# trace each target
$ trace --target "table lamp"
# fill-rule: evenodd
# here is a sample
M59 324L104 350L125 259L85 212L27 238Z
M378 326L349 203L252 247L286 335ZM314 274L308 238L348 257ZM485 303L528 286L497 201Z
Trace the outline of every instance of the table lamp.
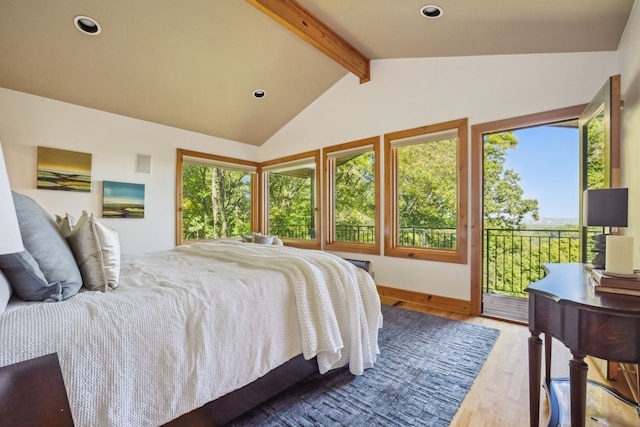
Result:
M0 254L9 254L23 251L24 249L12 195L1 144L0 145L0 220L2 237L0 239Z
M629 236L617 236L605 234L604 227L626 227L628 219L628 188L609 188L603 189L585 190L583 196L583 226L603 226L603 234L592 237L594 244L592 251L595 255L592 263L594 268L608 271L611 266L616 273L632 274L633 270L633 238ZM608 248L610 253L606 254Z

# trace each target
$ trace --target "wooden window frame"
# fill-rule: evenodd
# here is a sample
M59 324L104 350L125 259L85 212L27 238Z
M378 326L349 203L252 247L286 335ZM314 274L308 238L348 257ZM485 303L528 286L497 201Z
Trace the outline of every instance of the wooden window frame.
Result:
M183 225L182 221L183 209L183 166L185 157L193 157L216 162L247 166L256 168L256 173L252 173L251 178L251 224L252 230L257 230L260 223L258 193L259 185L259 164L254 162L222 156L177 148L176 161L176 246L201 241L210 241L214 239L198 240L183 240Z
M381 246L380 219L380 182L381 178L380 143L380 137L377 136L323 148L323 152L324 192L325 197L323 203L324 207L325 231L324 249L328 250L355 253L370 254L379 255ZM330 154L346 150L352 150L362 147L373 145L374 161L374 171L375 175L374 184L375 189L374 204L374 235L375 243L371 244L367 243L347 242L335 241L335 162L330 158Z
M322 236L321 199L320 188L321 181L320 150L314 150L264 162L259 165L258 169L260 193L259 196L259 204L261 208L261 212L260 227L263 233L269 233L269 204L268 171L264 171L264 168L272 169L278 165L289 163L308 158L313 158L316 170L315 179L315 196L316 204L315 208L316 234L316 239L289 239L280 237L287 246L309 249L320 249Z
M384 135L385 181L385 252L386 256L454 263L467 264L467 231L468 187L468 119L466 118L390 133ZM411 137L436 133L456 129L458 133L457 150L457 191L456 246L455 250L449 249L400 246L397 242L398 228L398 220L397 211L398 203L397 172L398 166L397 151L391 147L393 141Z

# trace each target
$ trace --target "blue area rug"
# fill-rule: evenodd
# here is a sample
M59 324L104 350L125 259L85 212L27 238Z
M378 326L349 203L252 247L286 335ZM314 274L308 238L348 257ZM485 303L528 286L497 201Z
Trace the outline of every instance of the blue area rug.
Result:
M232 422L233 426L448 426L489 354L499 334L498 330L390 306L383 305L384 324L379 337L380 354L374 368L357 377L350 374L347 368L331 371L324 375L315 374Z

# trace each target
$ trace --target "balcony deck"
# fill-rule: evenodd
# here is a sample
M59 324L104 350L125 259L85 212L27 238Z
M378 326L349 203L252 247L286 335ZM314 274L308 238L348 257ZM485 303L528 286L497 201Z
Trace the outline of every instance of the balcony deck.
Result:
M492 317L513 321L519 323L528 324L528 299L492 293L483 293L483 314Z

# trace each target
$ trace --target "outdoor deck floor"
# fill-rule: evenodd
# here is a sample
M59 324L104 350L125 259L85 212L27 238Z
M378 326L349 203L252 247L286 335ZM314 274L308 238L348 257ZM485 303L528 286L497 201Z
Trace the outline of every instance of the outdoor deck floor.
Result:
M527 324L528 322L528 299L490 293L483 293L483 314L493 317L510 320Z

